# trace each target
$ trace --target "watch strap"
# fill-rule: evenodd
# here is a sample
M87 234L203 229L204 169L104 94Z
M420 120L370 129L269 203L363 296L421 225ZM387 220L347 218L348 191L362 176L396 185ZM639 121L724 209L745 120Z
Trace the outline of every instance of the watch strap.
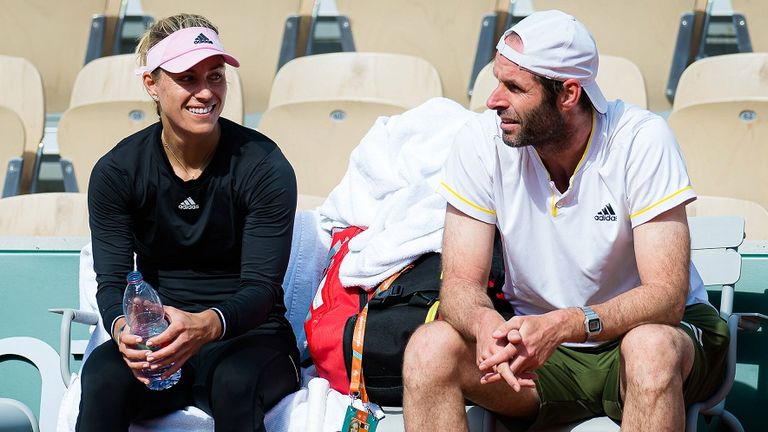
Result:
M587 306L581 306L580 308L584 314L585 318L584 321L584 325L586 336L586 341L589 342L602 331L602 322L599 316L591 307Z

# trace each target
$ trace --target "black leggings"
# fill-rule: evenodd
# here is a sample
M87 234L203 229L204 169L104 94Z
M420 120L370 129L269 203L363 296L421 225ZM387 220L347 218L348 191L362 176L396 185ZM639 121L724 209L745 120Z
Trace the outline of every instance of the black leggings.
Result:
M182 377L178 384L166 391L151 391L135 378L125 363L115 343L109 340L96 348L88 358L83 369L81 380L82 391L79 414L76 427L77 432L100 431L127 431L131 421L152 418L192 405L199 407L213 417L216 431L264 431L264 413L284 397L299 388L298 354L295 346L285 348L286 343L275 337L248 333L231 339L207 344L182 367Z

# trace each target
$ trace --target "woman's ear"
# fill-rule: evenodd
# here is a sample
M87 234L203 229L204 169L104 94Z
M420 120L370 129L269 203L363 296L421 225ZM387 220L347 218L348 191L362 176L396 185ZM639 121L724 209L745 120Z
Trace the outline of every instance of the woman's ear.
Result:
M143 75L143 84L146 91L149 95L154 101L158 101L159 98L156 89L157 82L154 80L149 72L145 72Z

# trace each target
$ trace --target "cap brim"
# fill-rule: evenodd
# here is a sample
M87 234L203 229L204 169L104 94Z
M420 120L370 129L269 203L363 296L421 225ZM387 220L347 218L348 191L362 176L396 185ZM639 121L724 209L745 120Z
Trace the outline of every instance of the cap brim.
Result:
M596 82L593 82L589 84L582 84L582 86L586 92L592 104L597 111L603 114L606 113L608 104L606 99L603 94Z
M211 49L197 49L197 50L189 52L159 65L159 67L166 71L173 73L178 73L186 71L190 69L202 61L210 57L216 56L220 56L223 58L224 62L234 67L240 67L240 64L234 57L219 50Z

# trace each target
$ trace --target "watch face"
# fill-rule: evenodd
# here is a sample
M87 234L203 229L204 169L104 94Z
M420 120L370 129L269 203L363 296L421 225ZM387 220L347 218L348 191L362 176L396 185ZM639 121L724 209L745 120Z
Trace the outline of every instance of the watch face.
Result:
M588 321L588 329L590 333L599 332L601 329L601 323L599 319L592 319Z

